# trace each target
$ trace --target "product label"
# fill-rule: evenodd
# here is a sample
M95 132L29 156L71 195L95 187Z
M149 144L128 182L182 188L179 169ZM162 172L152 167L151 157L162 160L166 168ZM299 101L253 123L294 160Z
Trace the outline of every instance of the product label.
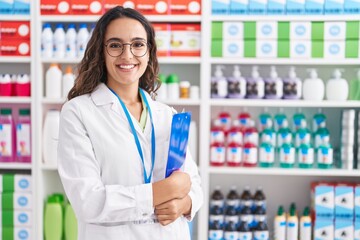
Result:
M171 32L170 53L171 56L200 56L201 29L200 24L193 24L187 23L189 24L171 24Z
M254 231L254 240L269 240L269 232L267 231Z
M209 230L209 240L223 240L223 230Z
M256 164L257 162L257 148L245 148L244 151L244 155L243 160L244 158L244 163L249 164Z
M0 124L0 152L1 156L7 157L12 156L12 137L11 124Z
M291 144L292 142L292 136L291 132L281 132L283 133L278 133L277 138L277 146L280 147L284 144L286 143L287 144Z
M211 147L210 158L211 163L216 163L220 164L225 163L225 148L223 147Z
M295 142L295 146L298 147L302 144L310 144L311 138L311 136L309 132L305 132L303 133L297 133L296 135Z
M227 200L226 203L227 206L231 206L238 207L239 205L240 200L238 199L234 199L236 200Z
M211 207L217 206L221 208L224 206L224 201L222 200L210 200L210 207L213 208Z
M223 143L225 139L225 136L223 131L211 131L210 136L210 142L211 144L216 142L219 143Z
M256 132L252 132L250 133L245 133L244 139L244 143L251 143L255 145L256 146L258 146L259 136L260 135Z
M261 147L260 150L259 157L259 161L265 163L273 163L274 161L274 148L272 147Z
M312 148L303 148L299 149L299 163L306 164L313 164L314 160L314 149Z
M211 215L209 216L210 224L216 221L218 221L220 225L223 225L224 221L224 215Z
M240 220L248 223L248 225L251 225L254 220L254 216L252 215L240 215Z
M168 1L156 0L141 0L143 1L139 1L136 6L136 9L144 14L154 15L161 14L167 14L168 12Z
M332 163L333 165L333 149L331 148L321 148L318 150L317 159L318 163L331 165Z
M252 239L252 233L250 232L239 232L238 236L238 240L247 240Z
M232 221L232 222L237 223L239 219L239 216L237 215L233 216L227 215L225 215L225 222L228 223Z
M280 151L280 162L283 163L293 164L295 161L295 149L292 147L288 147L290 148L281 148Z
M226 160L228 163L239 164L241 163L242 157L242 148L240 147L228 147L227 152L227 160Z
M241 132L239 131L237 132L229 132L227 140L227 143L233 143L242 144L243 140L243 136Z
M28 124L18 124L16 130L16 142L17 156L29 156L31 155L30 140L30 125Z

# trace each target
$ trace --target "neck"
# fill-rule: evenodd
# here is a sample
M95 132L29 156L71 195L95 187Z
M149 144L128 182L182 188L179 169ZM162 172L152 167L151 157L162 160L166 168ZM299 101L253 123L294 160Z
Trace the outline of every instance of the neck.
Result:
M141 102L141 100L138 86L137 85L121 86L112 86L112 84L108 84L108 88L109 86L120 98L126 105L130 105L136 103Z

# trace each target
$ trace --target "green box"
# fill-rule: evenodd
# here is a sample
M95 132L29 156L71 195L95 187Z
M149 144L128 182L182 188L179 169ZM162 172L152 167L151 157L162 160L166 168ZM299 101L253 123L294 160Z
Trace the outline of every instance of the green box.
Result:
M346 24L346 39L359 39L359 21L347 21Z
M290 22L278 22L278 40L289 40L290 38Z
M3 184L2 188L2 191L5 192L14 192L14 174L3 174L2 176L3 178L2 183L3 181L2 186Z
M12 210L3 210L2 213L2 227L14 227L14 211Z
M244 40L248 40L248 39L252 40L256 39L256 22L254 21L246 21L248 22L244 22Z
M212 22L211 33L212 39L222 39L223 37L223 22Z
M277 54L278 58L289 58L290 56L290 41L289 39L285 39L283 40L278 40L278 45L277 52L278 50Z
M10 240L14 240L14 228L12 227L3 227L2 230L2 239Z
M345 58L358 58L359 48L359 40L358 40L352 39L354 40L346 40L345 45Z
M244 57L247 58L255 58L256 56L256 40L244 40Z
M223 45L223 41L221 40L212 40L211 45L211 57L222 57L223 55L222 49Z
M2 200L1 198L2 204L1 202L2 206L2 211L5 210L13 210L14 208L14 193L3 193L1 196Z
M312 51L311 56L313 58L324 58L324 41L322 40L313 40L311 43L311 47Z
M311 32L311 36L312 40L323 40L324 38L324 22L318 21L320 22L312 22Z

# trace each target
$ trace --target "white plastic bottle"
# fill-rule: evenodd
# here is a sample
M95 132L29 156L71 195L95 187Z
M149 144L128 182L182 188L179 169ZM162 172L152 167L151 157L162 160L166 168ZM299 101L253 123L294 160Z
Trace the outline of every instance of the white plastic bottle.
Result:
M324 83L322 79L318 78L318 75L316 69L307 69L310 73L310 77L311 78L305 79L303 86L303 96L304 100L319 101L323 100L324 98L325 92L325 88Z
M270 99L279 99L283 97L283 82L278 76L278 74L275 66L271 66L270 74L270 78L266 79L265 80L265 98Z
M57 165L57 149L59 133L60 112L57 110L50 110L46 113L45 122L44 120L43 143L43 162L48 165L55 166Z
M233 72L233 76L228 78L228 97L231 98L244 98L246 94L246 80L241 76L240 67L236 65L235 64Z
M80 24L79 30L77 36L77 54L79 58L82 58L84 55L85 51L89 38L89 32L86 24Z
M261 78L258 70L258 66L253 66L252 69L251 77L247 79L247 87L246 98L253 99L260 99L264 97L265 93L265 83L263 79L264 78Z
M348 83L345 79L341 78L342 75L340 69L335 69L333 73L333 78L329 80L328 81L326 85L326 98L329 100L343 101L347 100L349 92L349 88Z
M54 49L53 40L53 33L51 27L52 26L48 23L45 23L43 26L43 30L41 36L41 53L43 58L52 58L53 56L53 47Z
M75 27L75 24L69 24L68 28L66 32L65 40L66 46L66 55L65 53L66 58L76 58L76 41L77 35Z
M54 57L57 58L64 58L65 56L66 49L65 36L65 32L63 24L60 23L56 25L56 29L54 33Z
M71 66L67 66L65 73L63 77L62 86L62 94L63 98L66 98L69 92L72 88L74 85L75 79L75 75L73 73L72 68Z
M52 63L46 73L45 80L45 88L46 86L45 93L45 97L48 98L61 98L61 92L62 86L61 88L62 76L62 72L59 68L58 64Z
M211 98L226 98L228 94L228 84L227 80L223 75L223 71L221 70L225 67L221 65L217 65L215 68L215 72L213 77L211 79Z

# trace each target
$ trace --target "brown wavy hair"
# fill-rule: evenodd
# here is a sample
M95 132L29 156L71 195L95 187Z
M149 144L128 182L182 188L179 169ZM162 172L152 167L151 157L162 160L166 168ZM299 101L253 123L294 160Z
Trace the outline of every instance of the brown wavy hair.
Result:
M101 83L107 83L107 72L105 63L104 48L104 39L107 26L114 20L121 18L130 18L139 21L143 26L147 34L149 57L148 65L144 73L140 78L138 86L148 92L151 96L155 97L157 89L160 87L161 83L158 78L159 66L156 54L157 49L155 39L155 33L153 28L149 21L140 13L134 9L117 6L108 11L98 20L86 48L85 53L83 58L77 67L78 71L78 75L75 80L75 84L68 94L68 100L84 94L92 93L97 86Z

